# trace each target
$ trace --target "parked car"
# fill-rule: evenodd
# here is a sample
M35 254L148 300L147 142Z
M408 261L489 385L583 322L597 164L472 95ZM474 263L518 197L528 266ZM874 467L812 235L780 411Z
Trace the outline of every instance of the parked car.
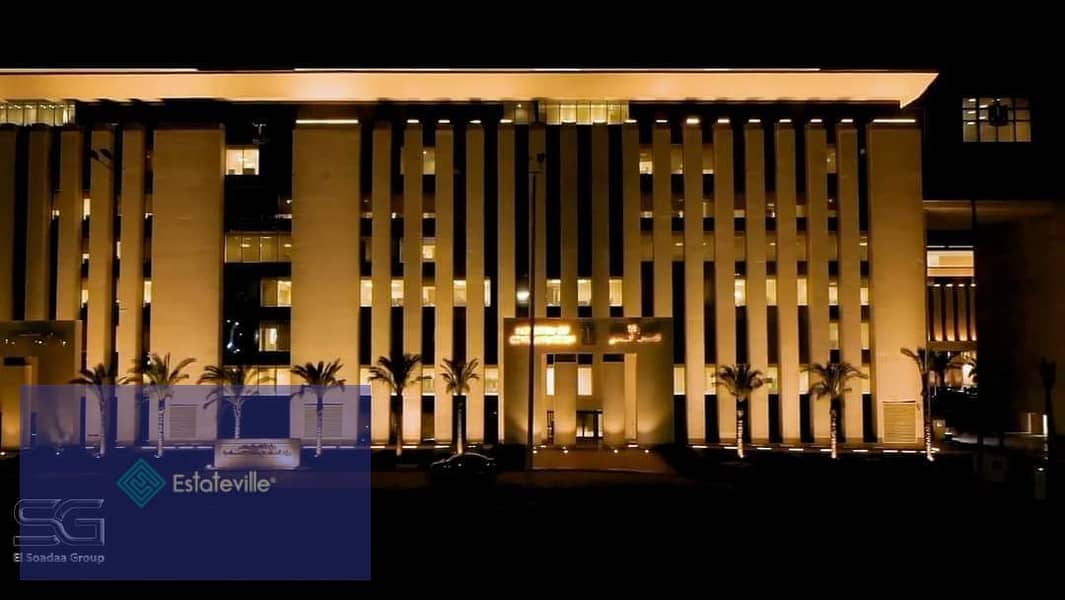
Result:
M477 453L468 452L460 455L456 454L434 462L430 467L430 476L434 483L493 483L497 472L496 462L493 458Z

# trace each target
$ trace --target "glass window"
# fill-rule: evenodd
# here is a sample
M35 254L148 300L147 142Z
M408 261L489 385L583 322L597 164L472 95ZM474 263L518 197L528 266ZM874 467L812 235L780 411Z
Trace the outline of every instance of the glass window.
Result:
M227 147L225 152L226 166L225 175L258 175L260 171L259 168L259 149L256 147Z
M365 307L372 307L372 299L373 301L372 288L373 288L371 279L362 279L360 282L360 306Z
M746 282L745 278L734 278L734 295L735 307L746 306Z
M839 324L836 320L829 323L829 333L830 349L836 350L840 350L840 343Z
M404 284L403 280L391 280L391 306L403 306L404 296Z
M144 300L144 304L151 304L152 283L150 279L144 281L143 296Z
M623 306L623 280L619 278L611 278L609 284L609 306L616 306L618 307Z
M423 262L435 262L435 240L432 238L426 238L423 240L422 251L422 256Z
M806 367L800 370L799 377L799 394L805 394L809 393L809 372Z
M590 279L578 279L577 284L577 300L578 306L591 306L592 300L592 288Z
M561 306L561 293L560 280L556 279L550 279L546 281L545 300L546 306L553 307Z
M862 348L863 350L870 349L870 331L868 322L863 321L861 324L861 330L860 332Z
M548 365L546 368L546 395L551 396L555 395L555 374L553 365Z
M863 284L860 288L860 302L862 306L869 306L869 289L867 284Z
M455 280L453 287L453 305L456 307L466 306L467 301L466 284L465 280Z
M263 262L267 263L286 262L291 262L292 243L290 234L278 233L235 233L226 235L225 252L225 263L254 263Z
M775 277L768 277L766 280L766 286L767 306L777 306L777 283Z
M281 352L289 350L289 324L280 322L261 322L259 330L259 350L263 352Z
M484 369L484 392L488 394L499 394L499 370L498 366L486 366Z
M642 175L649 175L653 174L653 163L652 154L650 148L645 146L641 148L639 155L639 173Z
M435 286L430 285L422 287L422 303L423 307L431 307L435 306Z
M797 284L798 306L804 306L808 304L807 297L807 280L804 276L797 279Z
M558 125L564 123L575 123L585 125L597 123L621 124L629 117L628 103L619 101L587 101L567 102L541 101L539 105L541 119L548 125ZM505 117L507 113L506 107L504 113Z
M578 366L577 373L577 393L581 396L587 396L592 395L593 391L592 384L592 366Z
M673 383L674 395L680 395L684 394L686 389L685 380L685 365L674 365L673 370Z
M12 102L0 101L0 124L23 125L27 126L37 124L52 126L59 126L74 122L74 102L57 103L50 101L17 100Z
M1027 99L1014 97L970 97L961 99L962 133L964 142L983 142L998 143L1031 142L1031 116Z
M434 374L434 367L431 365L424 365L422 368L422 375L425 379L422 379L422 395L435 395L435 389L433 380Z
M771 394L775 394L779 392L778 386L779 378L779 368L775 365L770 365L767 370L766 373L769 379L767 383L768 391Z
M838 282L834 281L829 282L828 292L829 306L838 306L839 303L838 298Z
M261 305L265 307L284 307L291 306L291 280L274 278L265 278L261 280Z

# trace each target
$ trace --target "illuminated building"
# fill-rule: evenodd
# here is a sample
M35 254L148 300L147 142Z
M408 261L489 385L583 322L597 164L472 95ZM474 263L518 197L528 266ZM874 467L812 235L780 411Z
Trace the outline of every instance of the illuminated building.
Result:
M85 364L114 361L123 370L147 350L197 359L193 375L206 364L253 364L273 369L279 383L288 383L287 365L340 357L347 380L365 382L373 359L397 351L421 353L429 376L444 357L477 357L484 366L468 397L468 438L473 442L524 442L529 336L539 351L535 427L538 440L560 446L601 439L606 445L726 442L735 435L734 402L713 383L716 366L747 361L775 381L753 395L747 430L755 442L824 443L829 435L828 401L810 399L806 364L846 360L871 375L845 395L841 431L847 442L918 444L921 420L920 385L899 348L924 346L927 319L920 113L911 107L936 77L929 72L711 69L679 71L288 71L208 74L192 71L0 73L0 194L6 242L1 251L0 321L81 322ZM451 438L452 403L435 377L404 398L403 443L447 443ZM373 387L373 442L389 444L388 391ZM119 417L118 439L138 440L138 418ZM173 442L213 439L217 432L195 428ZM291 435L304 433L303 411L291 409ZM528 325L530 281L535 292L535 329ZM8 379L49 382L25 369ZM350 436L341 418L327 438ZM528 273L530 247L537 269Z

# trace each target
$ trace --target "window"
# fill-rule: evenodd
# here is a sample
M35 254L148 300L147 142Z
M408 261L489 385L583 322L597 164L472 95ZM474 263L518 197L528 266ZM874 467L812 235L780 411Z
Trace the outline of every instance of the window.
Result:
M434 375L434 367L430 365L422 366L422 395L435 395L435 391L433 379Z
M47 101L16 100L11 102L0 101L0 125L7 124L21 126L40 124L51 126L59 126L75 122L75 102L64 102L58 103Z
M260 171L259 154L259 148L252 146L250 147L242 146L240 147L227 147L225 152L226 164L225 175L258 175Z
M498 366L486 366L484 369L484 392L487 394L499 394L499 370Z
M798 300L797 303L800 306L804 306L808 304L807 284L807 280L804 276L797 279L797 296Z
M684 394L686 389L685 372L685 365L674 365L673 370L673 385L674 395L680 395Z
M365 307L372 307L373 296L372 293L372 279L362 279L360 282L360 306Z
M373 307L373 283L371 279L365 278L360 280L360 307ZM396 307L404 305L404 289L405 285L403 279L392 279L391 284L391 305ZM465 280L455 280L452 285L454 297L453 302L454 307L466 306L467 297ZM422 286L422 307L432 307L437 305L435 301L437 286L431 284ZM490 280L486 278L485 283L484 299L486 307L491 306L491 297Z
M404 284L403 280L391 280L391 306L396 307L403 306L404 296Z
M839 306L838 295L838 281L829 281L828 293L829 305L832 306Z
M932 277L974 277L974 266L973 249L948 250L934 249L927 251L927 276Z
M577 392L579 396L589 396L593 394L592 381L592 366L578 366L577 373Z
M573 123L586 125L596 123L622 124L629 116L628 102L585 101L573 102L564 102L542 101L539 105L539 119L549 125L557 125L565 123Z
M144 281L143 294L143 300L144 304L151 304L152 298L152 281L149 279Z
M422 262L435 262L435 238L423 238L422 243L421 256L422 254ZM399 260L402 264L406 262L404 255L403 240L399 239ZM368 255L366 261L371 261L371 259Z
M767 306L777 306L777 282L775 277L768 277L766 280L766 286Z
M291 307L291 280L274 278L265 278L261 280L261 306L266 307Z
M614 278L609 280L609 306L623 306L623 280L619 278Z
M746 305L746 282L745 278L734 278L734 298L735 306L740 307Z
M259 351L264 352L284 352L290 350L289 339L289 324L281 322L261 322L259 330Z
M840 350L840 333L839 322L835 321L831 321L829 324L829 335L830 349L835 350Z
M869 323L864 321L861 324L860 332L861 340L861 346L863 350L870 349L870 336Z
M829 174L833 174L837 173L837 152L834 144L828 144L826 148L826 172Z
M282 263L291 262L292 242L290 234L266 233L235 233L226 235L225 262L230 263Z
M577 300L578 306L591 306L592 301L591 280L589 279L578 279L577 284Z
M553 365L548 365L546 368L546 386L545 384L546 395L551 396L555 395L555 374Z
M860 304L863 306L869 306L869 291L868 284L864 283L860 288Z
M1031 123L1029 106L1027 98L1005 97L971 97L962 99L963 142L1031 142Z

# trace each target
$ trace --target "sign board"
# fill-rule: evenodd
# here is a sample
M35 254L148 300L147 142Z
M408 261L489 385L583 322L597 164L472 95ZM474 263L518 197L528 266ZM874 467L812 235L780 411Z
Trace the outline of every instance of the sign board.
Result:
M281 469L285 470L298 468L300 463L301 440L297 439L234 439L217 441L215 445L214 467L221 470L232 469Z

